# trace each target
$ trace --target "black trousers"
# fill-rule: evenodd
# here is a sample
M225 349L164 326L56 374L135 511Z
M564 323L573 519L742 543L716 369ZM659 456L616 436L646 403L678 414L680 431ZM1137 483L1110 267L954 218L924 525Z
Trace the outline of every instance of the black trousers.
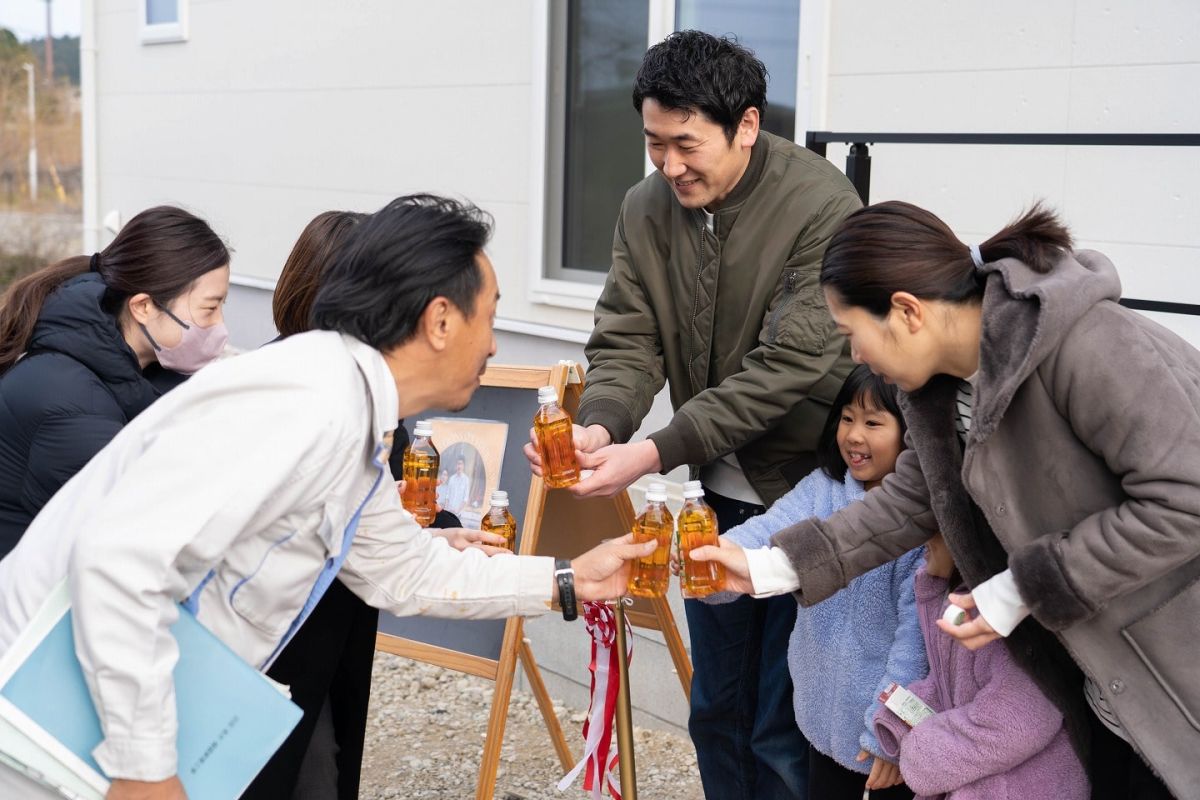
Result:
M1091 760L1092 800L1172 800L1173 796L1151 770L1133 750L1130 744L1109 730L1093 712L1091 719Z
M291 734L243 795L243 800L288 800L295 791L299 774L323 708L328 700L336 745L337 800L357 800L358 796L378 615L377 610L367 605L336 579L268 672L272 679L290 686L293 700L303 710L303 717Z
M829 757L821 753L810 745L808 760L808 800L862 800L867 775L847 769ZM873 800L912 800L914 794L904 783L881 790L872 790L869 797Z

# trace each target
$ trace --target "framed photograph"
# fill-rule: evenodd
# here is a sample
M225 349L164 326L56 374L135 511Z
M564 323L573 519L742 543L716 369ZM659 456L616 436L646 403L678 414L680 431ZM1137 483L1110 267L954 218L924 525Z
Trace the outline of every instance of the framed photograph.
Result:
M506 422L494 420L436 417L430 419L433 430L432 442L441 455L437 491L438 504L445 510L456 515L466 528L478 529L489 507L491 492L501 487L501 475L509 426Z

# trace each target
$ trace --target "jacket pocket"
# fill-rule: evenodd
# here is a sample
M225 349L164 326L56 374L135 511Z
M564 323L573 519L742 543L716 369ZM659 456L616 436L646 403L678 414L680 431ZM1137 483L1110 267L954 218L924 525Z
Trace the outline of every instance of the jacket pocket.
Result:
M339 506L329 505L322 508L319 519L314 513L309 524L270 540L263 540L263 549L255 565L236 581L229 593L229 605L240 617L257 629L271 636L283 636L307 599L326 561L336 556L340 549L345 522Z
M1122 635L1150 671L1163 690L1194 729L1200 730L1200 683L1196 682L1195 654L1196 642L1188 632L1194 630L1196 621L1200 616L1200 578L1196 578L1169 600L1121 631Z
M800 268L785 268L781 278L782 295L768 316L766 343L790 347L810 355L819 355L823 353L828 337L830 325L829 314L825 307L823 295L819 286L801 287L802 276Z

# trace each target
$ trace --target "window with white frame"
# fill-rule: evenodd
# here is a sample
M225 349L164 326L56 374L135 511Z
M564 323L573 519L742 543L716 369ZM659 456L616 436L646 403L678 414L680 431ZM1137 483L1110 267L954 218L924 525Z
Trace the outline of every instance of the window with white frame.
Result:
M647 47L652 11L663 7L663 0L608 0L603 3L572 0L551 4L550 33L549 140L543 277L555 283L601 284L610 266L613 230L623 195L651 169L645 155L641 124L631 102L633 81ZM764 129L789 139L795 139L798 66L800 0L676 0L667 11L674 18L674 30L700 29L718 36L733 35L765 62L770 75Z
M140 41L144 44L154 44L187 41L187 10L188 0L138 0L140 11Z

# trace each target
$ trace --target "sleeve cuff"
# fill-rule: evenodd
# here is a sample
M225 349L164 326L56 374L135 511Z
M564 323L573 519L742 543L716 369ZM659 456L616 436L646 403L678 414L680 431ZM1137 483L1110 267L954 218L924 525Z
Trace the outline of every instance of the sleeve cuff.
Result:
M1059 631L1090 617L1094 612L1075 590L1062 568L1058 542L1066 536L1066 532L1045 535L1022 547L1010 555L1009 565L1021 597L1028 599L1029 611L1043 626L1052 631Z
M177 755L175 739L120 739L111 737L106 739L91 753L108 778L153 782L165 780L177 774Z
M755 598L771 597L795 591L799 585L799 580L786 554L778 547L745 549Z
M580 404L576 417L576 423L584 427L598 423L607 430L616 444L627 443L633 435L635 426L627 407L620 401L609 398L598 398L591 400L586 400Z
M875 735L883 755L886 759L896 762L899 758L902 738L909 732L908 726L886 707L881 707L874 719Z
M836 552L816 520L809 519L778 531L771 539L772 544L781 549L787 556L797 576L799 599L802 605L809 606L828 598L845 586L846 581Z
M1022 600L1010 568L977 585L972 592L972 597L981 616L1001 637L1008 637L1017 626L1031 612Z
M517 604L514 614L520 616L538 616L551 610L552 606L554 583L554 558L537 556L520 556L518 583ZM512 557L502 553L491 558L508 558Z
M663 473L667 472L680 466L688 464L703 464L709 461L698 432L692 422L684 414L676 413L671 422L664 428L646 437L653 441L658 449Z

